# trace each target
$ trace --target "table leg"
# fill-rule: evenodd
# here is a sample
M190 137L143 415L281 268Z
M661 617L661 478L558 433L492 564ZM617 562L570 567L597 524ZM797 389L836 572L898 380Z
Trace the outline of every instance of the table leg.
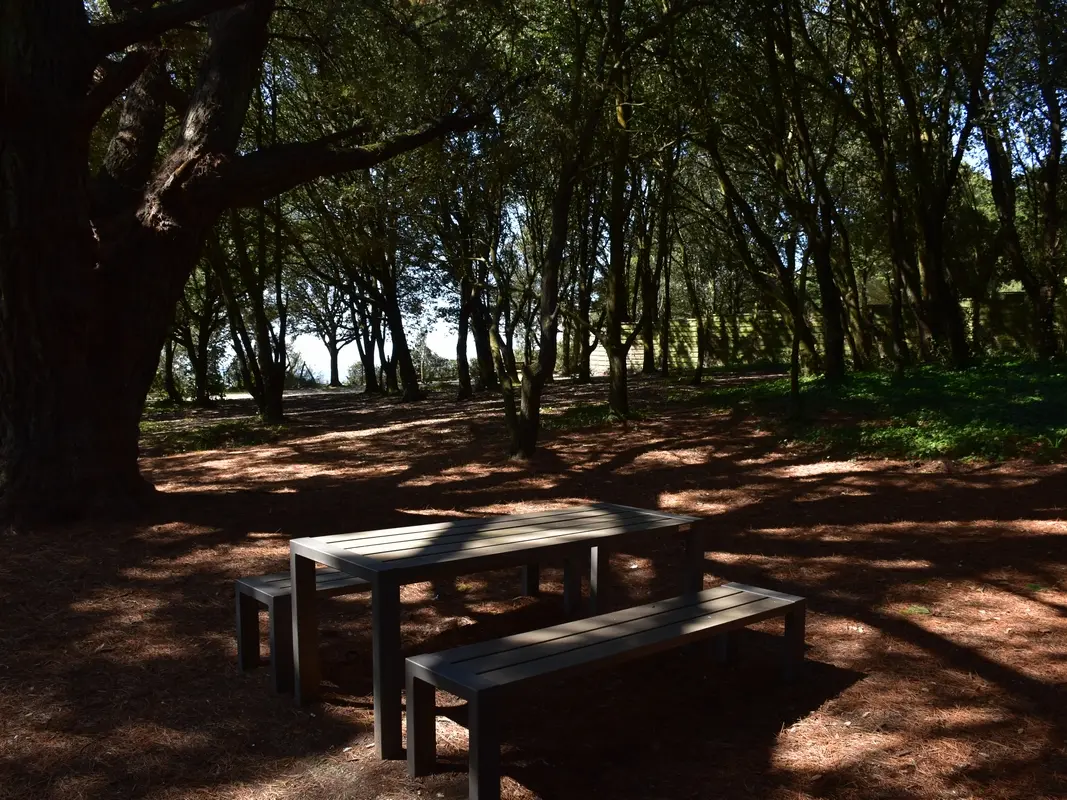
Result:
M315 700L319 696L320 682L320 667L318 643L318 626L316 600L315 561L293 553L291 557L291 571L292 593L291 597L293 673L294 696L297 703L301 704Z
M522 595L532 597L540 595L539 582L539 565L535 563L523 565L521 578L522 588Z
M566 615L570 616L578 613L581 602L581 579L582 575L581 564L582 559L577 556L568 556L564 562L564 576L563 580L564 596L564 610Z
M602 587L600 579L602 570L606 579L609 562L609 555L606 549L600 546L590 548L590 570L589 574L590 588L590 600L589 605L591 615L596 615L600 611L604 601L601 590L607 588L606 580Z
M800 677L804 665L805 629L806 604L803 600L793 605L785 617L784 655L783 676L787 682L795 681Z
M380 579L374 584L372 598L374 724L376 752L381 759L400 759L404 757L402 738L401 716L402 712L401 699L403 679L403 661L401 651L400 612L400 585L387 579Z
M704 579L704 540L699 529L690 528L685 534L685 565L684 592L702 592Z

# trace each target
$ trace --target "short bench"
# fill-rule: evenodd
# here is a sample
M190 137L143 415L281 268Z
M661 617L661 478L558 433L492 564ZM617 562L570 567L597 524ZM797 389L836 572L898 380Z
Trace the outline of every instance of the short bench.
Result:
M805 610L804 598L734 583L705 591L437 653L411 657L406 660L407 729L408 772L413 778L431 773L436 760L435 693L436 687L468 701L470 738L469 791L470 800L495 800L500 797L500 742L497 734L502 702L510 689L540 680L587 672L724 634L727 646L735 630L770 617L785 617L784 664L786 681L794 679L803 661Z
M291 577L289 571L265 575L241 578L236 581L236 618L238 661L241 671L247 671L259 666L259 613L261 604L267 607L269 621L270 664L275 688L278 693L291 691L293 687L293 660L291 594ZM368 591L372 588L369 582L330 568L316 569L316 596L331 597Z

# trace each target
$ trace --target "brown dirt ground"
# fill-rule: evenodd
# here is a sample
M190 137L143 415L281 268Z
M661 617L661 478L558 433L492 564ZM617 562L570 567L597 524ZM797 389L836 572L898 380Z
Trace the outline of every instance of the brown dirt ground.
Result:
M710 517L707 585L737 579L810 597L807 682L795 688L778 685L771 623L745 634L739 667L717 667L700 648L674 652L519 699L505 727L504 797L585 798L1050 798L1067 796L1067 535L1064 468L1018 462L1000 466L827 460L779 446L755 418L676 407L627 426L551 433L533 465L517 465L501 457L502 428L494 401L459 406L442 397L407 407L343 393L293 400L294 436L276 445L144 459L143 470L164 490L159 507L137 523L81 525L32 534L0 533L0 798L257 798L456 798L465 796L466 733L458 700L437 721L443 772L429 779L409 780L401 762L378 763L371 748L368 597L330 600L322 621L327 700L308 709L270 692L266 668L245 676L235 669L232 579L285 568L288 538L464 516L525 511L601 499ZM560 572L548 569L542 599L519 598L516 573L493 573L405 588L404 646L414 654L561 621ZM614 555L614 606L675 594L680 554L672 544L651 542L646 549ZM558 384L548 400L557 406L604 391ZM652 382L634 387L639 402L652 403L661 388Z

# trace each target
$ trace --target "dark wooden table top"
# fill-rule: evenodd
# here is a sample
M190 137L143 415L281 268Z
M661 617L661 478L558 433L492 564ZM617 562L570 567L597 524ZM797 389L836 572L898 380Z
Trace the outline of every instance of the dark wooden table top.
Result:
M291 552L370 580L385 573L394 573L396 577L434 571L435 567L460 566L454 562L471 562L472 570L491 567L494 562L507 563L523 552L597 546L598 541L661 529L665 532L686 531L699 518L604 503L534 513L469 519L396 528L295 539L291 541Z

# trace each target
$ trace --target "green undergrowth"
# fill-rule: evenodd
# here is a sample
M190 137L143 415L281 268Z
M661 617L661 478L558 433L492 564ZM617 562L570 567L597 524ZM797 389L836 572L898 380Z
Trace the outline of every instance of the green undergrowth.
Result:
M208 422L192 420L143 420L140 426L142 448L147 452L162 455L251 446L276 442L285 434L285 426L265 424L254 418L241 418Z
M1015 362L980 365L958 371L929 366L912 369L899 376L883 373L858 373L834 387L817 378L803 379L800 414L789 408L789 378L780 376L708 387L677 398L682 402L744 410L756 415L773 417L783 438L799 442L839 455L871 455L917 459L941 458L995 460L1024 456L1049 461L1060 461L1067 457L1067 368Z
M552 406L543 406L541 410L541 422L544 429L557 431L576 430L586 428L613 424L622 421L619 417L612 413L607 403L580 403L575 405L564 408ZM645 418L643 413L631 411L626 420L637 420Z

